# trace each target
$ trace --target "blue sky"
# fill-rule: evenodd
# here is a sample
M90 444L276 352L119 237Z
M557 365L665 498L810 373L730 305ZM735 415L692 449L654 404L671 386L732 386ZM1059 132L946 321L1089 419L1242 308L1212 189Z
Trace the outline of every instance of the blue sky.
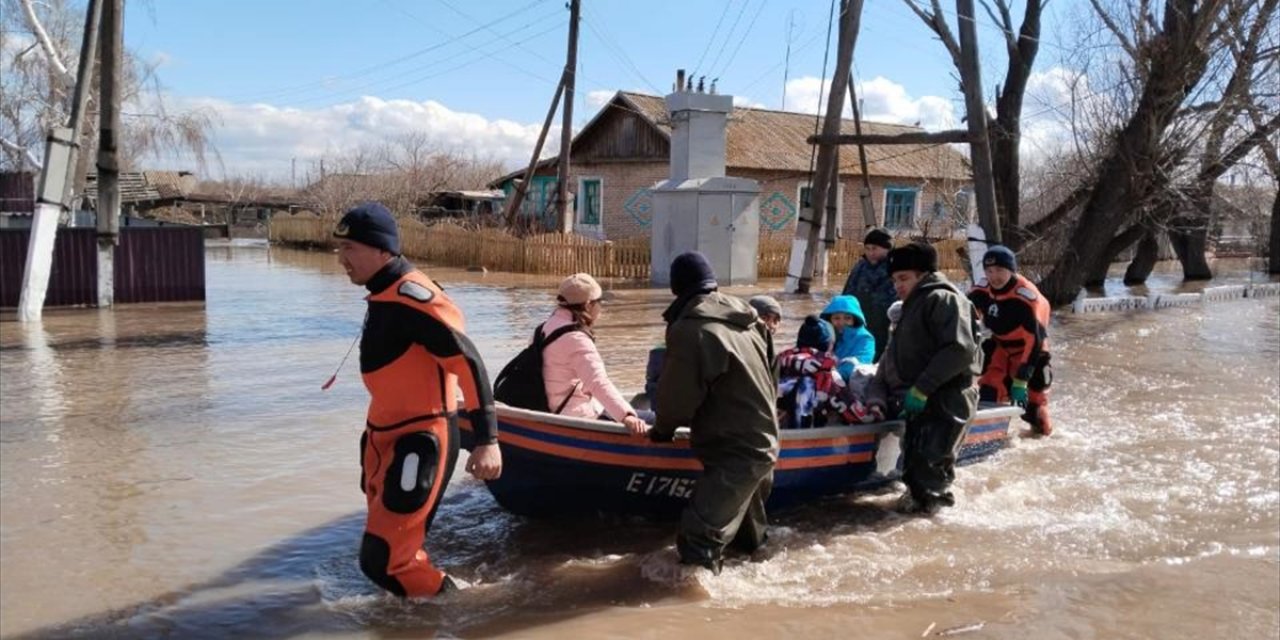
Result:
M444 144L513 164L530 151L564 61L568 13L564 0L295 0L158 0L128 4L125 44L142 57L160 62L160 79L175 104L207 107L221 114L215 137L224 162L213 173L265 172L278 176L292 158L307 160L400 131L421 129ZM781 109L785 70L789 79L786 108L810 112L817 107L830 3L794 0L584 0L574 125L580 128L615 89L666 93L679 67L718 79L719 92L734 94L742 104ZM864 90L869 118L943 127L958 124L961 108L951 63L941 45L900 0L867 0L856 55L856 76ZM1005 62L995 23L979 8L979 28L988 87L998 82ZM1063 48L1055 39L1059 3L1050 3L1039 69L1049 70ZM790 65L784 64L789 33L791 44ZM829 77L835 58L826 62Z

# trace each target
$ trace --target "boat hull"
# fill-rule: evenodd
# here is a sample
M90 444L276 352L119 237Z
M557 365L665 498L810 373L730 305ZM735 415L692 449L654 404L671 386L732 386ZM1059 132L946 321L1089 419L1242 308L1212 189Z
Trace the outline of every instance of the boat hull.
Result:
M606 512L658 518L676 517L685 504L702 470L682 429L674 443L658 444L630 436L619 424L571 418L501 406L497 412L504 469L501 477L486 484L500 506L514 513L530 516L559 516ZM781 432L781 452L774 476L774 488L767 505L771 511L784 510L825 496L872 490L900 477L899 437L903 425L899 420L872 425L843 426ZM1021 412L1010 407L982 408L967 427L958 456L958 464L974 463L1008 445L1012 419ZM469 425L462 424L463 447L471 448Z

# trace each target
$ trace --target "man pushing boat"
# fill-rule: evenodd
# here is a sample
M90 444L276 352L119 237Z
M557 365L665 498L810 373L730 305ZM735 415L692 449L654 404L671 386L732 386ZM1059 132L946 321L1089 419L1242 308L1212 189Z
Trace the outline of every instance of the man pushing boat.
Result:
M678 426L689 426L691 445L704 470L682 515L676 546L682 563L703 566L718 574L728 545L749 554L765 543L766 507L779 450L772 341L754 309L742 300L719 293L713 270L702 253L688 252L676 257L670 268L671 291L678 297L662 315L667 322L666 353L657 389L657 416L649 436L657 442L671 441Z

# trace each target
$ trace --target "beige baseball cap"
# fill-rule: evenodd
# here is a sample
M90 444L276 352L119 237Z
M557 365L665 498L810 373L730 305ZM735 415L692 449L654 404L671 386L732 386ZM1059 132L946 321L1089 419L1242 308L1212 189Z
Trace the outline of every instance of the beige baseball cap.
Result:
M600 284L588 273L578 273L565 278L559 286L558 299L566 305L576 305L585 304L591 301L600 299L603 293Z

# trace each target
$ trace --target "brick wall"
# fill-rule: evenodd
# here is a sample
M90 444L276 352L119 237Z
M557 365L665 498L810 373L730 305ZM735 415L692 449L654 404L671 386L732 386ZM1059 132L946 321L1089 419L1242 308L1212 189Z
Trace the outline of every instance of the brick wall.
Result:
M652 211L651 187L668 178L668 164L664 162L612 162L571 165L571 183L576 192L581 178L601 179L601 226L595 227L574 226L582 234L610 240L617 240L649 234ZM797 213L799 186L810 184L808 174L731 170L733 176L753 179L760 183L761 237L794 236ZM915 228L898 230L903 234L919 231L933 214L935 202L942 202L944 212L952 211L955 193L965 186L959 182L916 179L875 178L871 180L873 202L879 225L885 220L885 187L912 187L921 189L916 198ZM863 228L860 199L861 179L856 177L844 177L841 211L841 237L853 238L861 236ZM936 237L938 226L934 224L930 234Z

